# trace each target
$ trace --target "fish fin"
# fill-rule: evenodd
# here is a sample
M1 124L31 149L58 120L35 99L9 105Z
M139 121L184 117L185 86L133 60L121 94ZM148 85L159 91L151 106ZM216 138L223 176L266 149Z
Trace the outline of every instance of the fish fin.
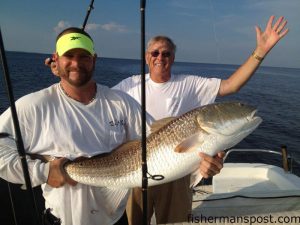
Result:
M166 118L165 118L155 121L151 124L151 133L153 133L157 131L170 122L175 119L177 118L175 117L168 117Z
M100 191L104 202L108 202L110 204L106 204L105 207L105 208L111 212L115 212L121 205L126 205L127 198L130 192L130 190L128 189L119 189L112 187L114 188L100 188Z
M201 181L203 177L199 171L198 169L196 170L191 174L190 179L190 188L192 188L196 186Z
M181 153L192 152L196 150L199 146L203 144L204 141L201 137L200 139L199 133L196 133L183 141L175 147L174 152Z
M123 189L124 191L124 187L120 186L107 186L109 187L104 187L109 190L118 192L118 191L122 192Z
M133 140L129 141L125 143L122 144L115 149L115 151L118 150L118 151L122 151L126 149L130 149L132 148L140 145L140 140Z
M196 145L195 147L194 145L186 141L181 143L175 147L174 152L181 153L185 153L194 151L196 149Z

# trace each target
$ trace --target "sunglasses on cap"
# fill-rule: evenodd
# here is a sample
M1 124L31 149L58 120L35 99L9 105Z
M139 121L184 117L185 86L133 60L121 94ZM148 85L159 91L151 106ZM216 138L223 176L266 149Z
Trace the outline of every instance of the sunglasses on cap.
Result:
M150 52L151 56L153 57L157 57L161 54L163 58L166 58L167 56L167 58L171 56L171 52L168 51L164 52L160 52L157 50Z

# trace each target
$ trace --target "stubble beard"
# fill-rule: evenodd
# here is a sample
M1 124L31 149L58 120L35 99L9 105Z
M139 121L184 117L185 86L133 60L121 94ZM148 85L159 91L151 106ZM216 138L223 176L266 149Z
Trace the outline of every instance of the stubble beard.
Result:
M74 70L70 69L64 70L58 68L59 76L60 74L61 79L63 79L68 83L73 86L78 87L82 87L86 85L92 78L94 70L93 68L91 71L89 71L85 69L78 69ZM78 71L80 74L80 76L75 79L72 79L69 73L73 71Z

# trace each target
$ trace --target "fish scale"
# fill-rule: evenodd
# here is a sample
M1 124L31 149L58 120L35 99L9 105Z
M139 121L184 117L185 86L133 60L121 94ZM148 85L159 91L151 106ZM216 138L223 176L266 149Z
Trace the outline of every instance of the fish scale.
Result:
M197 171L200 161L199 152L204 152L210 155L214 155L219 151L232 147L253 131L262 121L260 117L255 116L256 110L254 107L236 102L226 102L224 103L217 103L200 107L190 111L179 117L165 123L149 135L146 140L147 146L147 161L149 174L154 175L161 175L165 178L160 181L149 179L149 186L157 185L178 179L191 173ZM141 187L142 183L141 154L141 145L140 141L130 141L118 147L111 152L87 159L80 159L66 163L64 168L71 178L78 182L89 185L98 186L103 186L115 188L122 188Z

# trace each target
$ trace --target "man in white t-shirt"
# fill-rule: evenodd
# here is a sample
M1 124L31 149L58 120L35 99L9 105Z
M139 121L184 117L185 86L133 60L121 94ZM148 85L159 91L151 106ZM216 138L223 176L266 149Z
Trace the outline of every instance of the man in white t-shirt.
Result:
M127 224L125 209L129 190L111 190L106 188L94 187L77 183L70 178L63 169L63 164L69 159L74 159L78 157L91 157L97 154L109 152L125 141L140 138L141 123L140 106L135 100L123 92L110 89L95 82L92 78L95 66L96 56L92 39L87 33L78 28L68 28L58 35L55 52L53 58L57 67L60 82L42 90L25 96L15 102L26 154L50 155L56 158L52 161L46 163L39 160L27 159L31 181L33 186L41 185L47 211L44 217L44 224L83 225L98 225ZM24 183L21 163L19 159L15 143L11 138L0 138L0 177L10 182L17 183ZM8 133L14 138L15 136L11 113L8 108L0 117L0 133Z
M146 54L146 62L149 68L149 74L146 75L146 111L156 120L167 117L174 116L178 116L196 107L214 102L217 96L223 96L238 92L241 87L250 79L266 55L279 40L287 34L288 29L284 29L286 23L281 16L273 26L274 15L269 20L268 25L263 33L258 26L256 27L257 39L257 45L255 50L242 66L227 79L225 80L188 75L171 75L171 67L174 62L175 56L176 46L170 38L162 36L158 36L153 38L148 42ZM148 188L148 223L154 213L158 224L181 222L188 220L188 216L191 212L192 202L192 193L189 187L190 183L188 176L181 179L165 184ZM138 225L142 224L142 196L140 188L134 188L126 209L130 225ZM222 154L212 157L201 154L202 160L200 167L200 171L204 178L210 177L218 173L222 167ZM114 87L127 93L141 103L141 75L127 78Z

